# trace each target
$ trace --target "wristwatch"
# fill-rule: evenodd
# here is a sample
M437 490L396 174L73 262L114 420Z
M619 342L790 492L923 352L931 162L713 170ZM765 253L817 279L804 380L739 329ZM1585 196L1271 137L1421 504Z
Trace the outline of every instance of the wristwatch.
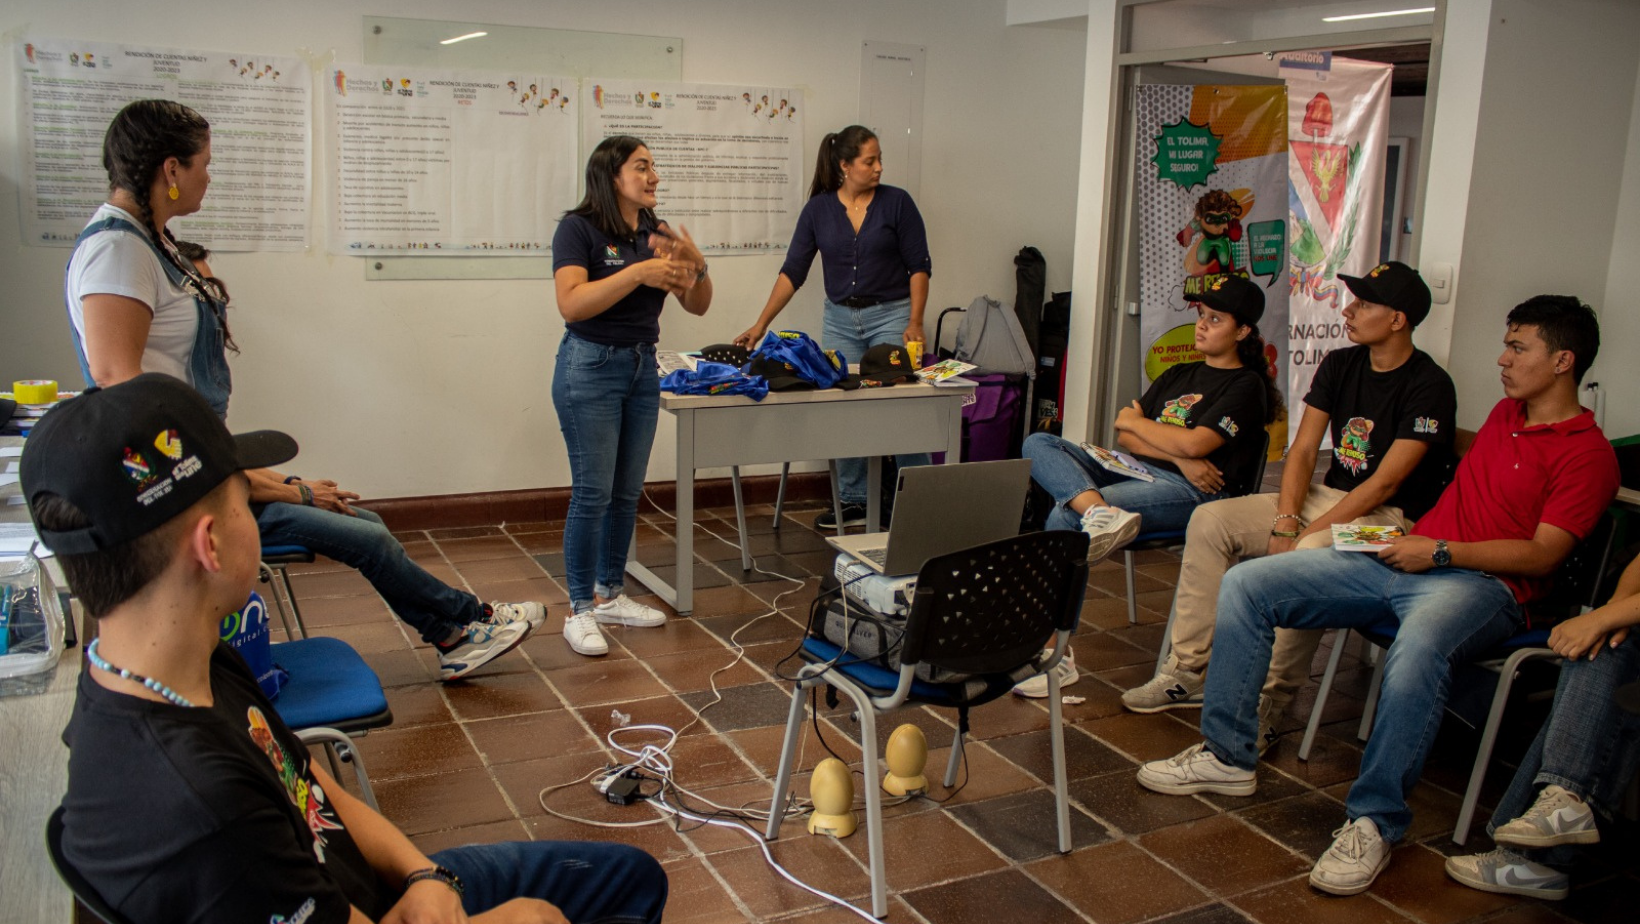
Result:
M1447 567L1451 565L1451 554L1448 548L1446 540L1436 540L1435 544L1435 548L1432 554L1432 560L1435 567Z

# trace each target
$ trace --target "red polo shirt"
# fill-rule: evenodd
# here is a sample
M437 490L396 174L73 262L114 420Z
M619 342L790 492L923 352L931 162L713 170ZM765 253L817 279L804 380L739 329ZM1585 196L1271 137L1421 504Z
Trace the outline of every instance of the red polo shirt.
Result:
M1616 455L1589 411L1557 423L1527 427L1525 420L1525 402L1506 398L1496 405L1460 463L1454 480L1431 510L1415 524L1412 534L1456 542L1533 538L1539 523L1556 526L1583 540L1613 500L1620 483ZM1553 579L1498 574L1522 605L1547 594Z

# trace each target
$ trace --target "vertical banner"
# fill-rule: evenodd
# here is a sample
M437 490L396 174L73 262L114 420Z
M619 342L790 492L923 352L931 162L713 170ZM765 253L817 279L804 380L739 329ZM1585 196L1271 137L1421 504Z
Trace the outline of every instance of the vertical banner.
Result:
M1304 52L1282 55L1280 71L1289 89L1288 135L1291 140L1289 216L1292 363L1288 375L1290 401L1301 401L1323 356L1334 349L1349 345L1341 313L1351 297L1337 274L1361 275L1377 264L1392 65L1335 58L1331 52Z
M344 65L329 69L325 87L331 252L356 255L381 251L434 255L512 255L548 253L558 217L575 204L576 177L581 167L576 144L576 110L573 78L531 74L454 71L392 65Z
M1174 364L1202 359L1193 346L1196 316L1192 299L1215 280L1229 274L1251 279L1265 291L1266 309L1259 326L1271 369L1285 368L1287 345L1287 285L1280 285L1286 270L1287 94L1282 86L1141 85L1137 89L1137 199L1140 209L1140 315L1142 359L1146 383L1153 381Z
M683 84L652 81L588 79L582 83L583 143L589 151L604 138L623 133L643 139L653 155L660 180L656 212L661 219L687 228L703 253L726 254L785 251L804 201L810 169L803 149L805 104L799 89L757 86Z
M101 162L102 140L113 117L127 104L140 99L170 99L195 109L211 124L211 190L200 212L178 220L176 234L216 250L301 251L307 244L311 174L312 83L309 66L299 58L240 52L222 52L144 47L41 37L15 43L19 78L20 222L23 242L68 248L108 193L108 176Z

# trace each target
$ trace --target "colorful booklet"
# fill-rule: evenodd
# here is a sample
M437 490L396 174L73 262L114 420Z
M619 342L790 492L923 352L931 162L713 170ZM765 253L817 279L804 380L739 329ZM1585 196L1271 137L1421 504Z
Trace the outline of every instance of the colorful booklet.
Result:
M1155 477L1145 466L1132 456L1123 452L1110 450L1083 442L1081 446L1095 462L1108 471L1145 482L1155 482Z
M974 364L965 363L954 359L948 359L930 365L918 370L916 374L921 381L930 384L938 385L946 380L957 377L976 368Z
M1389 546L1392 540L1403 537L1404 533L1400 527L1394 526L1343 524L1332 524L1333 549L1344 551L1376 552Z

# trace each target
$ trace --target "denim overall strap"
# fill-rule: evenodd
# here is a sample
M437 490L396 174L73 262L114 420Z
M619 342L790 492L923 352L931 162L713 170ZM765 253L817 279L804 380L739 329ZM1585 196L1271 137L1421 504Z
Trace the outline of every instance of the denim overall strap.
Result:
M220 417L226 416L231 388L231 374L226 359L226 340L221 317L226 305L217 305L188 274L174 264L146 232L123 218L111 216L86 227L75 240L74 253L87 240L96 234L112 230L130 231L148 244L172 283L193 294L198 314L196 337L190 352L189 371L194 387ZM71 331L82 374L88 386L95 386L80 334L71 324ZM73 316L65 283L65 309Z

